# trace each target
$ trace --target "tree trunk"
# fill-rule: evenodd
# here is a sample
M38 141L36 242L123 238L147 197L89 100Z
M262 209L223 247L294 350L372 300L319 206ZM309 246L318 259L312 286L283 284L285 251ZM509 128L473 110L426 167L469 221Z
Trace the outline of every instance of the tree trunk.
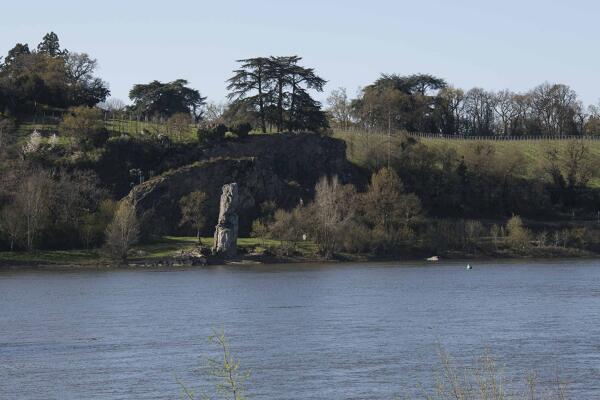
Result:
M263 69L259 68L258 75L258 81L259 103L259 110L261 123L261 127L262 133L266 133L265 113L264 112L264 104L262 88L262 70Z
M283 129L283 81L280 77L280 79L278 83L278 114L279 112L278 121L278 130L281 132Z

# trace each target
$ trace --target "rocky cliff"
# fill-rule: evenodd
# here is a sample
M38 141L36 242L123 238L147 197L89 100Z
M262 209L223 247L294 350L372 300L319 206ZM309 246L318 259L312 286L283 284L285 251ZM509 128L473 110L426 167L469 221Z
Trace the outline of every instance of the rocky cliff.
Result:
M204 150L195 163L170 171L134 187L127 197L137 202L138 212L142 217L144 233L161 234L183 233L178 226L180 218L179 201L181 197L193 191L203 191L208 195L207 208L207 235L211 235L218 218L221 189L224 184L237 181L239 193L239 220L240 234L245 235L249 233L252 221L257 217L261 204L266 201L273 201L280 207L294 207L302 198L305 202L312 197L315 183L323 175L338 175L342 181L361 185L361 172L347 161L345 143L339 140L315 134L287 134L283 135L261 135L224 143Z

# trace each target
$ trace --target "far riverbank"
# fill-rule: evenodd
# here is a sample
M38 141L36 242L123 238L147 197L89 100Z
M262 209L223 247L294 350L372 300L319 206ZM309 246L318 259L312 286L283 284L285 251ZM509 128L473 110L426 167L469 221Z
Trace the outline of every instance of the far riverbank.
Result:
M96 269L105 270L114 269L169 268L196 267L222 265L244 265L249 266L258 265L300 263L336 263L377 262L425 262L429 257L437 256L440 261L514 259L526 260L537 259L581 259L600 258L600 254L574 248L552 247L531 247L520 252L508 250L482 251L478 248L467 251L449 251L438 254L432 254L416 249L385 255L377 255L368 253L358 254L337 254L332 258L319 257L315 244L308 242L297 243L291 248L286 244L272 239L242 238L238 240L239 253L237 257L228 259L209 255L212 238L202 238L202 246L198 246L196 237L165 237L152 243L136 246L131 252L131 256L123 262L116 262L103 254L101 250L60 250L28 252L0 252L0 268L7 269L33 268L38 269Z

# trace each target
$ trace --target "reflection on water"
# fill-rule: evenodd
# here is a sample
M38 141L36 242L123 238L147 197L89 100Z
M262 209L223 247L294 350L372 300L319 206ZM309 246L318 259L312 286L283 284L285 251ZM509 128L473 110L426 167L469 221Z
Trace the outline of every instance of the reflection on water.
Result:
M175 377L195 388L201 386L202 361L216 350L206 341L213 328L224 328L242 365L253 372L248 388L255 399L389 399L396 394L419 393L419 385L430 383L438 360L435 352L439 342L460 361L470 360L489 348L509 373L535 369L542 381L554 379L557 372L568 381L571 396L580 399L600 398L600 270L596 261L564 261L560 262L500 262L472 264L475 269L467 271L464 264L361 264L322 266L300 265L221 268L167 271L0 272L0 399L177 399L180 391Z

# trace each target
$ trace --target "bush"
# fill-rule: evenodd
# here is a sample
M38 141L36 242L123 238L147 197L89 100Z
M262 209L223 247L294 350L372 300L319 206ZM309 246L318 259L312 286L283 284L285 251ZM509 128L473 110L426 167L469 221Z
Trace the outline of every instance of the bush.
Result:
M225 137L225 135L228 131L227 125L219 124L213 127L202 127L198 129L198 139L200 143L212 143L222 141Z
M136 210L134 205L125 200L120 203L116 209L112 222L108 226L106 230L106 237L105 250L109 256L116 260L126 260L129 249L132 245L137 242L140 233L139 226L139 222L136 215Z
M241 123L232 127L231 131L239 137L246 137L250 133L252 129L252 125L249 123Z
M509 247L514 250L522 250L527 248L530 246L531 238L531 233L524 226L523 222L519 216L514 216L509 219L506 226L507 234L506 241Z
M103 123L101 110L83 106L71 108L69 113L64 116L62 121L59 126L60 133L73 138L84 148L93 147L99 147L105 144L109 137L109 133L105 128Z

